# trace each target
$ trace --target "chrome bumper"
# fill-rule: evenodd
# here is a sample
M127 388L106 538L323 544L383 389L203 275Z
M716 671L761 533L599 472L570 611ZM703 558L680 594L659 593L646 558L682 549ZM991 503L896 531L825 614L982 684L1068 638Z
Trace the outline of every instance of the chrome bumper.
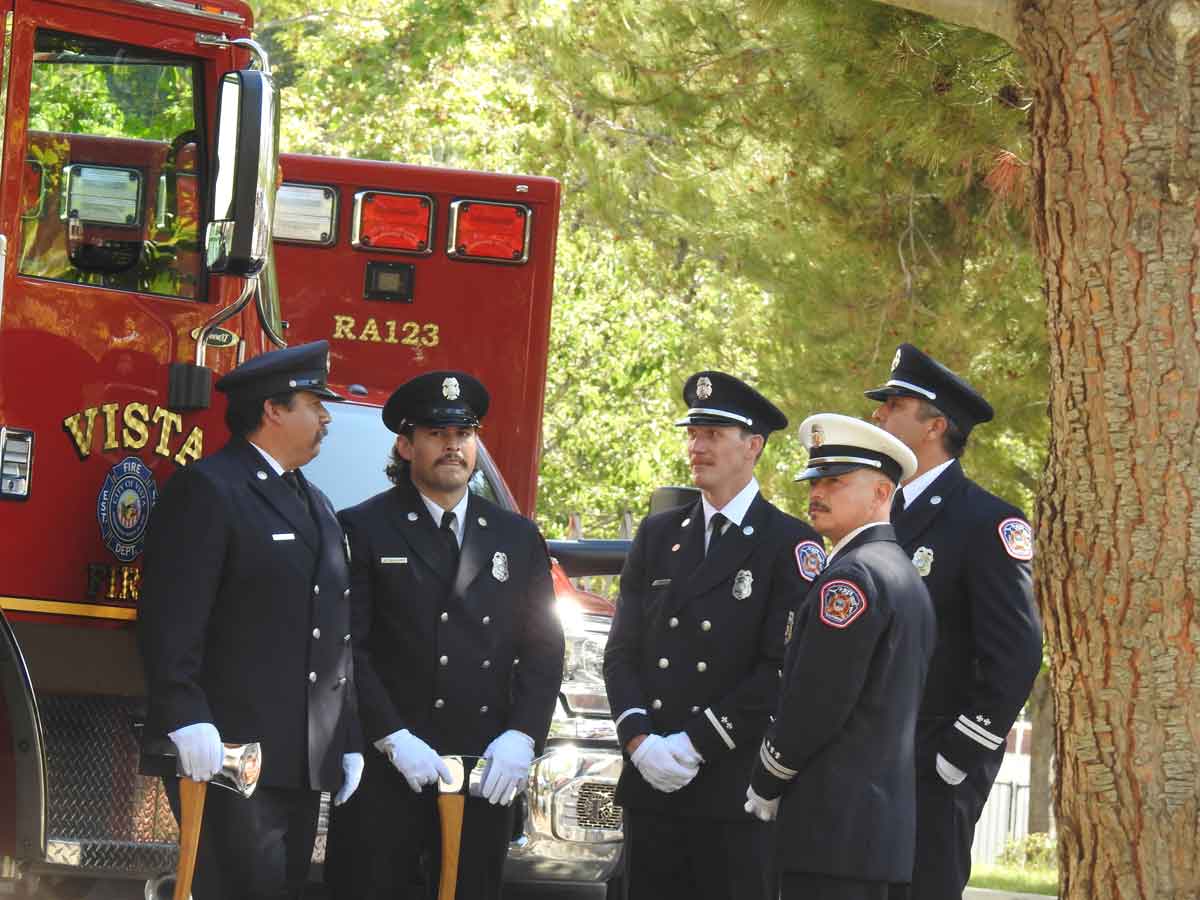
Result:
M548 751L535 765L526 795L526 811L522 834L511 843L505 869L505 882L585 882L602 883L619 870L622 844L622 812L612 801L623 758L614 745L598 747L553 739Z

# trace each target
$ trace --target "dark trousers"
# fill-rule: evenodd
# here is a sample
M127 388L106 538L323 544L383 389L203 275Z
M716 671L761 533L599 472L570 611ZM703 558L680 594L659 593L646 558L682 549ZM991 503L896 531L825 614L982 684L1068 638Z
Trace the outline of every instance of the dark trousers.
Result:
M775 882L772 864L774 824L756 822L732 823L693 818L666 816L640 810L626 810L624 816L624 884L626 900L762 900L775 900Z
M971 872L971 847L975 828L991 786L991 779L986 779L986 786L981 786L980 772L972 772L964 782L955 786L948 785L937 775L919 777L917 781L916 843L911 900L960 900Z
M295 900L302 897L308 878L316 833L320 793L312 790L279 788L260 785L250 799L221 788L211 787L207 789L192 894L194 900ZM164 779L170 804L177 821L180 817L178 779Z
M804 873L783 873L781 877L780 900L907 900L909 893L909 885L876 881L863 881Z
M359 788L347 803L332 810L326 854L325 880L333 900L425 900L436 896L440 863L440 825L434 788L417 795L383 755L368 750L366 768ZM456 900L498 900L501 895L503 867L512 833L513 807L494 806L479 798L467 798L458 869Z

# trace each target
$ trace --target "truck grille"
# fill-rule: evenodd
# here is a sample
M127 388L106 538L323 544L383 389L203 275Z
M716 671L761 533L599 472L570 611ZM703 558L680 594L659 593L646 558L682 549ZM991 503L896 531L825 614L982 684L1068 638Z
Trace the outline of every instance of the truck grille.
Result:
M621 807L615 804L615 785L592 782L587 782L580 788L576 805L576 818L579 827L605 829L618 831L622 829L623 816Z

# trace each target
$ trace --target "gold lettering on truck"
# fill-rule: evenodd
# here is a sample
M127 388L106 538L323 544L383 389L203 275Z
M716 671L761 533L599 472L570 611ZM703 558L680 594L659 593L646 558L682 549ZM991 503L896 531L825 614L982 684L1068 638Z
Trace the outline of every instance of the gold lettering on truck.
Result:
M335 314L331 340L338 340L395 344L416 347L434 347L440 345L440 329L438 323L410 321L366 319L360 327L354 316Z
M91 455L97 439L102 440L102 451L127 450L140 450L149 445L154 429L158 432L153 451L160 456L173 459L180 466L186 465L188 461L200 459L203 453L203 430L198 426L193 427L180 445L176 440L183 432L183 422L180 414L156 405L152 410L146 403L132 402L123 407L117 403L107 403L97 407L89 407L64 418L62 424L81 460ZM102 414L102 435L96 435L97 414Z

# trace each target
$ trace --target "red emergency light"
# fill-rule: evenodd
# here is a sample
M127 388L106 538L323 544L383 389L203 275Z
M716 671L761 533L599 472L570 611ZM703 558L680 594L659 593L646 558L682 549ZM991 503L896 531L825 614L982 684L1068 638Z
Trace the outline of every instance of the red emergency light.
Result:
M522 264L527 262L532 211L524 205L466 200L459 200L451 203L449 236L447 254L458 259Z
M433 201L426 195L372 191L363 191L355 194L352 246L367 249L409 253L428 254L432 252L431 233L433 222Z

